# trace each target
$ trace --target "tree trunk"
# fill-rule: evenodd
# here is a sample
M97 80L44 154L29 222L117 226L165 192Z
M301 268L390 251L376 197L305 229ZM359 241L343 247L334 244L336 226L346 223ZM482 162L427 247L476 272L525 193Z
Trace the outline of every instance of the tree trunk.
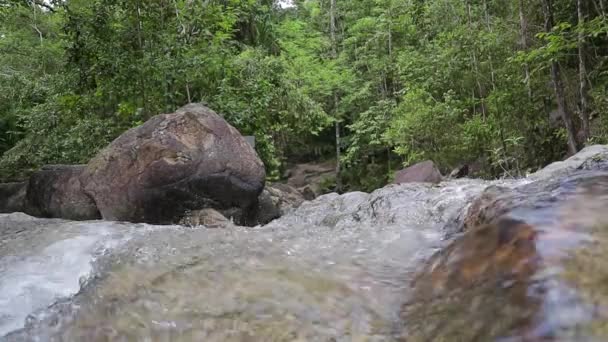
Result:
M476 53L476 47L474 44L471 52L471 56L473 64L475 78L478 89L478 95L480 100L482 116L484 122L486 119L486 111L484 99L483 89L481 83L479 79L479 73L480 75ZM468 24L469 30L473 30L472 24L472 20L471 7L470 3L467 0Z
M341 141L340 122L336 120L335 125L335 132L336 154L336 170L335 168L336 176L336 187L335 191L340 193L342 189L341 168ZM337 95L335 98L335 102L337 105Z
M584 32L581 30L586 20L583 6L584 6L583 0L577 0L577 6L579 30L578 35L578 48L579 70L579 81L580 103L580 114L582 125L583 135L583 139L585 142L589 139L590 135L589 113L588 108L588 90L586 60L586 44Z
M143 67L145 58L144 44L143 33L143 27L141 9L141 3L139 0L136 5L137 23L137 35L139 51L141 60L139 68L140 88L140 95L142 98L143 103L142 104L143 110L145 114L148 114L147 106L148 104L146 90L146 85Z
M175 13L175 15L180 27L180 32L183 38L183 42L184 46L188 46L190 43L190 30L187 23L184 23L181 18L177 2L178 1L174 0L173 2ZM185 87L187 98L188 103L192 103L192 98L190 88L190 84L187 73L185 78ZM175 103L173 105L181 105Z
M503 154L503 158L505 165L505 170L507 173L510 168L510 164L508 156L508 148L505 137L504 132L502 121L502 114L500 108L497 108L498 120L497 119L498 124L500 140L502 148ZM495 73L493 65L491 52L488 52L488 60L490 68L491 76L491 81L492 91L495 92L497 88L495 78ZM488 5L486 0L483 1L485 15L486 25L489 32L492 33L492 30L489 12Z
M335 127L336 160L336 192L340 192L342 190L341 169L341 146L340 121L338 115L338 95L334 89L334 105ZM332 58L335 59L337 58L337 51L336 28L336 0L330 0L330 35L332 47Z
M561 70L558 62L554 60L551 64L551 76L554 88L558 109L561 114L568 136L568 152L572 155L578 151L576 140L576 135L571 112L566 103L564 87L561 77ZM552 4L551 0L544 0L545 32L551 32L554 25L552 8Z
M528 24L524 11L524 0L519 0L519 13L520 25L521 45L521 49L525 51L528 49L528 42L527 38ZM530 81L531 81L530 76L530 71L528 63L524 63L524 74L525 78L524 80L526 87L527 93L530 100L533 96Z

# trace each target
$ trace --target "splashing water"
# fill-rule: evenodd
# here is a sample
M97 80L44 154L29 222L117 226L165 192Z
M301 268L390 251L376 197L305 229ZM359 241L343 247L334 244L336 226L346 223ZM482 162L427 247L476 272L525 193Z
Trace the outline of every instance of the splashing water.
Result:
M0 216L2 226L0 256L0 332L8 341L31 340L152 340L259 341L330 340L341 341L368 340L391 341L399 323L398 314L408 280L417 265L444 244L444 238L457 224L467 203L486 186L487 182L464 180L440 186L420 185L391 186L371 193L330 194L305 204L298 210L266 226L252 229L238 227L230 230L139 225L107 222L76 223L58 220L41 220L18 214Z

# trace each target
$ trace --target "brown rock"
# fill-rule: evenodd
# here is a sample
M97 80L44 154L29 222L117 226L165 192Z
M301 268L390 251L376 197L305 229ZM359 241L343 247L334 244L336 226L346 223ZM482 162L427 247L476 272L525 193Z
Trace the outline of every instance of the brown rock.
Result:
M254 150L235 128L210 109L200 104L190 104L171 114L157 115L142 125L123 134L89 162L81 178L85 190L95 201L104 219L165 224L176 222L188 211L206 208L227 209L233 207L248 209L253 207L264 186L265 178L264 166Z
M303 187L298 189L298 190L301 194L305 200L313 200L318 196L310 186L307 186Z
M54 165L44 167L43 169L34 173L30 178L28 183L25 204L25 212L30 215L39 217L60 218L75 220L92 220L101 218L96 206L92 199L83 191L79 178L85 166L80 165Z
M608 338L605 328L608 320L608 291L605 285L608 273L605 261L608 256L608 232L605 227L608 220L608 174L587 173L560 178L551 178L510 189L495 187L489 188L470 208L466 223L466 231L430 259L420 271L412 287L410 300L403 306L402 317L406 325L402 340L413 341L425 340L484 341L506 340L521 341L602 341Z
M422 183L439 183L443 180L440 172L432 161L425 161L404 169L397 172L394 179L393 184L397 184L417 182Z

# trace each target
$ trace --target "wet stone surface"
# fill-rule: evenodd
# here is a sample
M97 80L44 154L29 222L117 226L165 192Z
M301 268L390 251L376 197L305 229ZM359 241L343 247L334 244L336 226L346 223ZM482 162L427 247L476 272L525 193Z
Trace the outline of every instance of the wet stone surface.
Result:
M418 274L409 291L410 300L401 309L405 327L401 338L408 341L536 341L540 340L579 341L605 341L608 337L608 288L605 281L608 277L608 267L605 262L608 255L608 173L576 173L567 177L533 183L502 192L490 188L469 210L467 230L447 247L431 258Z

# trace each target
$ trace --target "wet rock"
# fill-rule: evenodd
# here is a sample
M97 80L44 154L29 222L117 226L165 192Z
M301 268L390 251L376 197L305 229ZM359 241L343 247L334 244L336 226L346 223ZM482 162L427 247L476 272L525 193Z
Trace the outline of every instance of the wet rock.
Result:
M393 184L414 183L414 182L427 183L437 183L441 182L442 178L440 171L436 168L435 164L431 161L425 161L404 169L397 172L394 179Z
M303 224L328 227L338 229L349 229L353 227L369 226L376 227L399 226L416 227L423 230L429 227L435 228L439 231L452 233L459 228L469 203L487 186L487 182L480 180L458 180L445 187L439 187L426 183L411 183L399 185L390 185L370 193L358 192L351 192L340 195L336 193L325 194L312 201L307 201L303 203L294 211L269 224L291 226Z
M83 191L79 178L85 166L80 165L53 165L44 167L39 171L35 172L30 178L28 182L24 210L27 214L40 217L57 218L61 218L73 220L93 220L101 218L96 206L92 199Z
M127 131L89 162L81 177L85 192L93 198L104 219L163 224L177 222L185 211L206 208L222 210L237 207L246 211L254 207L264 186L265 172L263 164L255 152L238 131L210 109L200 104L190 104L171 114L157 115L139 127Z
M27 182L21 182L17 183L6 183L0 184L0 213L5 213L22 212L24 209L25 198L27 186Z
M608 269L599 261L608 258L608 172L576 172L566 176L553 176L512 188L491 187L471 206L465 220L466 232L440 251L420 270L411 290L409 302L403 307L402 316L406 326L403 336L406 341L435 340L488 341L492 340L521 341L555 340L602 341L608 337L605 323L608 319L608 289L600 279L608 278Z
M565 176L577 170L583 169L590 170L607 170L605 161L608 161L608 145L594 145L585 148L573 156L563 161L555 162L547 166L541 170L527 177L532 180L537 180L546 179L552 177Z
M286 214L300 206L305 200L302 194L296 189L290 185L278 183L274 183L272 184L268 184L260 196L256 216L256 223L263 225Z
M94 277L76 295L31 315L24 329L12 332L6 341L43 340L124 340L161 339L175 341L297 341L393 341L396 314L403 298L402 290L415 266L432 252L443 238L442 227L465 207L468 201L483 189L485 182L459 180L445 185L415 184L393 185L372 193L327 194L311 202L304 202L300 207L265 226L254 229L235 227L228 229L180 229L110 222L78 223L86 242L89 233L107 229L103 235L115 239L116 234L137 234L127 244L97 257L93 263ZM60 235L67 229L63 226L47 230L26 241L41 241L45 235ZM74 256L54 247L50 258L35 258L35 262L57 259L56 255ZM35 278L41 284L56 280L56 273L44 273ZM19 267L12 267L10 272L21 278L31 278L30 267L19 274ZM35 289L19 300L40 296L42 291ZM54 293L43 292L41 296L53 298ZM90 260L79 256L79 260L88 265ZM0 273L0 282L6 278L6 273ZM77 284L77 273L70 280ZM29 220L20 227L30 227ZM46 244L37 250L49 249Z
M233 225L232 221L231 221L223 215L217 211L213 209L203 209L189 212L180 220L180 224L191 227L204 226L208 228L225 228Z

